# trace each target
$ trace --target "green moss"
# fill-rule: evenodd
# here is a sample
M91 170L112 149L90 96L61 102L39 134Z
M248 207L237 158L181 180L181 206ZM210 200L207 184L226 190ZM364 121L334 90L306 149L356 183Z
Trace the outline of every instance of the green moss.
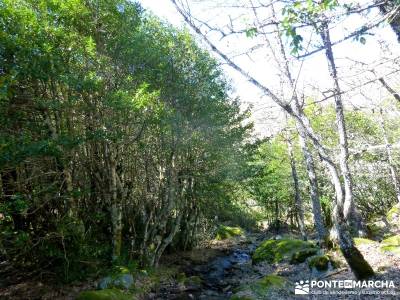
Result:
M311 248L307 249L303 249L299 251L294 253L291 258L290 262L291 264L295 264L304 262L307 258L316 254L317 254L318 250L317 248Z
M400 255L400 235L396 235L385 239L381 242L381 250L383 251L387 251L397 255Z
M389 237L382 241L382 245L384 244L389 245L393 245L400 246L400 235L397 235Z
M124 266L115 266L115 270L117 274L128 274L132 272L126 267Z
M79 294L79 296L75 299L78 300L131 300L135 299L133 295L125 294L121 291L116 289L103 289L105 290L91 291L85 291Z
M243 229L242 229L239 227L233 227L222 225L220 225L217 231L216 239L218 240L222 240L237 236L242 236L244 233Z
M318 270L319 271L323 271L327 270L329 266L330 258L326 255L319 255L311 258L308 263L310 269L314 268Z
M356 246L367 244L371 244L375 243L375 241L365 238L354 238L354 243L355 241Z
M388 212L387 215L387 219L389 222L393 221L393 220L397 215L398 217L400 213L400 209L399 205L397 205L393 206Z
M288 281L283 277L276 275L272 274L266 276L255 282L250 284L243 285L239 287L239 292L234 295L231 299L243 300L246 299L265 299L265 297L268 297L268 293L272 291L277 291L275 290L283 291L287 290Z
M319 250L312 243L296 239L282 239L278 240L267 240L262 243L255 251L252 257L253 263L257 263L262 261L266 261L270 263L279 262L285 260L290 260L294 262L300 261L311 255L313 255Z
M271 274L273 275L268 275L259 280L257 284L263 288L263 289L278 288L284 287L286 283L286 279L283 277L276 275Z

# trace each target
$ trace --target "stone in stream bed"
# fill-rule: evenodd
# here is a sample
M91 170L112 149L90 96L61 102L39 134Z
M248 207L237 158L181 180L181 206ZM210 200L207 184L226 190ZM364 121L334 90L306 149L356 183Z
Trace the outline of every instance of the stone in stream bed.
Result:
M263 261L267 261L269 263L277 263L288 259L291 263L297 263L304 262L307 257L315 255L319 250L315 245L309 242L301 240L295 239L282 239L278 240L267 240L262 243L255 251L252 256L253 264Z
M102 290L105 289L113 288L128 289L134 284L134 279L132 275L133 274L119 274L112 276L108 276L101 279L98 284L98 288Z

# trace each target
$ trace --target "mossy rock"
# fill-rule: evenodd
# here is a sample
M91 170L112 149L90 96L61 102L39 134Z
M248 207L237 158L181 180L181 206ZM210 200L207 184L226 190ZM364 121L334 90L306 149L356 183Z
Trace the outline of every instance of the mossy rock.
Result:
M390 252L396 255L400 256L400 235L396 235L385 239L381 242L381 250L384 251Z
M304 261L306 258L317 253L318 249L314 244L306 241L295 239L282 239L278 240L267 240L262 243L255 251L252 256L253 263L257 263L262 261L266 261L270 263L276 263L285 260L289 260L295 263L302 260Z
M354 242L356 246L372 244L376 243L376 242L370 239L365 238L361 238L357 237L358 238L354 238Z
M222 225L220 225L217 231L216 239L219 240L223 240L238 236L240 236L244 235L244 230L239 227L233 227Z
M134 278L132 274L128 273L123 273L119 274L105 277L100 280L98 284L98 288L101 289L108 289L112 288L121 289L130 289L134 284Z
M80 293L76 299L77 300L131 300L135 299L133 295L125 294L121 291L116 289L103 289L105 290L89 291L85 291Z
M257 282L257 285L263 288L264 289L276 288L280 288L284 287L286 283L286 279L283 277L276 275L271 274L273 275L268 275L264 277Z
M386 219L389 224L394 227L400 227L400 208L399 204L398 204L394 206L387 212L386 217Z
M291 264L295 264L304 262L307 258L316 254L317 254L318 250L317 248L311 248L307 249L303 249L299 251L294 253L291 258L290 261Z
M387 220L389 221L395 218L395 217L400 216L400 209L399 204L397 204L391 208L387 213L386 216L387 216Z
M328 270L329 266L330 258L326 255L316 255L318 256L311 257L309 261L308 262L310 269L312 269L314 268L319 271L324 271Z
M288 282L285 278L277 275L272 274L264 277L260 279L253 283L247 285L243 285L239 287L239 291L233 295L231 299L241 300L256 299L265 299L270 292L277 291L283 291L287 290L287 286Z

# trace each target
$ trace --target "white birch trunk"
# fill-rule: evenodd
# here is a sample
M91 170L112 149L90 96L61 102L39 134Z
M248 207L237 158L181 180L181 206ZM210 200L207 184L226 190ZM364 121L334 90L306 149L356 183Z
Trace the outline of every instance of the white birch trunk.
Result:
M287 142L288 152L291 169L294 191L296 211L300 232L304 240L308 239L307 238L305 230L304 219L304 214L303 203L302 198L300 192L298 175L297 174L296 161L294 155L293 147L291 139L289 135L289 133L287 137Z
M389 167L393 184L398 202L400 203L400 185L399 180L397 176L397 170L396 170L392 154L392 148L388 138L386 130L382 113L382 110L380 110L380 124L384 140L385 146L388 162Z
M348 162L349 153L345 119L343 103L341 96L341 91L338 79L336 66L333 54L329 28L327 23L323 21L320 33L323 43L328 64L330 75L333 82L333 90L335 103L337 130L338 128L340 153L339 158L339 163L344 186L344 200L343 213L346 220L354 225L359 235L365 235L365 229L361 219L360 215L355 206L353 194L353 189L352 178Z

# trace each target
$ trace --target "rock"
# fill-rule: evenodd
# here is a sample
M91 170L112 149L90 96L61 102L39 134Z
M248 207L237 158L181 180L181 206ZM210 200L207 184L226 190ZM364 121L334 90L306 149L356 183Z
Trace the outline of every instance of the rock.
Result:
M233 227L222 225L220 225L217 231L216 239L218 240L222 240L238 236L243 236L244 234L244 230L239 227Z
M267 240L262 243L255 251L252 256L253 264L263 261L267 261L269 263L278 263L284 260L289 260L294 262L294 263L298 262L303 261L308 257L313 255L317 253L319 249L311 243L306 241L295 239L282 239L280 240Z
M310 269L315 269L319 271L324 271L328 270L329 266L330 258L326 255L319 255L317 256L311 257L309 261L308 260L308 265Z
M386 216L386 218L389 223L389 224L398 226L399 225L400 217L400 205L398 204L397 204L391 208L388 212Z
M215 296L219 294L215 291L211 290L207 290L203 292L205 293L204 294L208 296Z
M381 242L381 248L379 248L383 251L389 252L398 256L400 256L400 235L396 235L385 239Z
M126 289L129 289L134 283L134 279L132 275L133 274L120 274L114 281L114 286Z
M280 288L284 287L287 281L285 278L277 275L267 275L258 281L257 284L265 289L276 288Z
M85 291L80 293L76 299L77 300L132 300L133 296L128 294L124 294L122 291L115 289L103 289L105 290L91 291Z
M100 290L108 289L111 285L113 281L113 280L110 276L106 276L108 277L105 277L101 279L100 280L97 286Z
M107 289L114 288L127 289L131 288L134 283L134 279L132 275L133 274L119 274L112 277L110 276L105 277L100 280L98 284L98 289L102 290Z
M300 250L297 252L293 253L292 258L291 256L290 262L291 264L295 264L304 262L307 258L316 254L317 254L318 250L317 248L307 248L309 249L304 249Z

